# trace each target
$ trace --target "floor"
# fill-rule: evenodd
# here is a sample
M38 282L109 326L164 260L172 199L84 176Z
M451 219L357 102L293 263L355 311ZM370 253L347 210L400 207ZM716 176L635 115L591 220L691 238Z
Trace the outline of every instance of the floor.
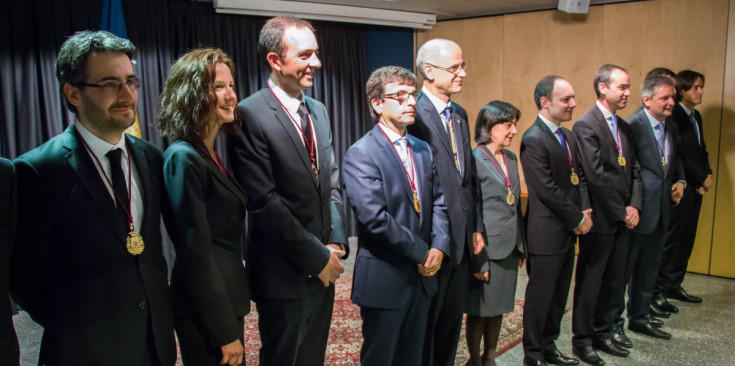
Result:
M705 298L702 304L673 303L680 308L680 312L664 322L663 330L672 333L673 338L668 341L655 339L631 332L626 332L635 345L629 357L622 358L601 354L608 366L646 366L663 365L670 366L701 365L714 366L735 365L735 280L699 275L689 273L686 277L684 285L688 292ZM21 366L36 366L40 337L43 330L31 320L26 313L22 312L14 318L21 348ZM571 355L571 311L563 318L562 333L557 343L558 348L567 355ZM523 357L522 346L518 345L497 358L498 365L521 365ZM516 296L523 298L527 279L525 271L521 269ZM352 273L354 254L344 263L346 275ZM352 254L356 252L355 244L351 243ZM567 306L571 309L571 296Z

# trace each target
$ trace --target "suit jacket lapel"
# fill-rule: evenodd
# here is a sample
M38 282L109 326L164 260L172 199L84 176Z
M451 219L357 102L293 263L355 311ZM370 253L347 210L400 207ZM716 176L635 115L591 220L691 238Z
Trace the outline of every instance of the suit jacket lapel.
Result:
M308 97L305 97L305 102L309 111L312 121L312 129L316 140L315 143L315 154L317 154L317 159L318 167L321 177L321 172L328 172L331 168L331 164L330 157L325 153L325 149L331 142L329 136L330 127L327 123L327 118L321 114L316 112L318 108L314 105L314 100ZM309 160L309 171L313 181L321 190L328 190L330 187L330 181L327 179L321 179L317 182L311 169L311 164Z
M291 118L269 87L260 91L269 106L273 111L276 118L281 124L292 143L296 154L299 156L302 162L312 178L313 181L314 179L313 173L311 169L311 163L299 133L296 129Z
M418 109L420 109L423 116L428 127L434 130L435 135L439 136L442 143L451 156L452 154L451 144L450 140L439 115L431 101L428 97L423 97L421 92L418 101Z
M120 223L120 217L118 216L116 206L107 190L103 181L92 159L83 144L79 141L72 124L64 133L65 138L64 145L69 151L66 157L67 162L72 170L77 174L79 180L89 193L95 203L103 216L116 234L123 239L127 235Z
M413 203L413 194L409 180L402 162L395 149L378 125L376 124L371 133L376 142L381 148L390 163L390 170L401 177L402 185L405 194L412 207ZM416 172L419 176L419 170L417 165ZM415 156L413 161L416 162Z
M463 145L464 140L464 136L462 124L462 120L456 110L453 102L451 105L453 129L455 137L455 141L457 152L457 159L460 164L460 169L463 176L467 170L466 168L467 164L465 160ZM450 152L451 150L451 140L450 142Z
M246 200L244 196L240 187L231 179L227 176L223 174L219 167L215 163L208 155L206 155L197 149L197 151L204 159L207 165L207 167L215 178L216 179L229 190L231 191L233 195L239 199L244 207L246 204ZM197 139L197 140L192 139L186 141L195 146L198 146L206 152L206 148L201 140Z
M506 182L505 179L498 170L500 166L498 162L490 151L483 146L478 146L481 152L481 159L485 165L489 167L497 181L505 185Z
M415 166L416 175L414 179L418 185L420 206L419 222L423 222L423 221L427 214L431 217L431 212L426 211L425 208L433 206L433 186L429 184L429 183L424 172L428 170L423 160L423 156L416 153L414 148L416 142L414 138L408 134L406 135L411 148L412 156ZM413 207L413 195L410 191L410 199L411 207Z

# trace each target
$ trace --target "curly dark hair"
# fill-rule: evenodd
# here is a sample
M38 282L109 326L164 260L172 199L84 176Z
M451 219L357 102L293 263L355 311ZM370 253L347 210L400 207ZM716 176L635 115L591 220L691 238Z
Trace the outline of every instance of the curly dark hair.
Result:
M158 117L158 126L162 135L174 139L189 139L195 137L204 138L209 132L209 115L216 101L215 97L211 93L212 84L215 79L215 64L222 63L227 65L234 77L235 71L235 66L232 60L221 49L211 48L201 48L192 50L183 55L172 65L160 96L160 105ZM225 129L229 124L225 124L222 129Z

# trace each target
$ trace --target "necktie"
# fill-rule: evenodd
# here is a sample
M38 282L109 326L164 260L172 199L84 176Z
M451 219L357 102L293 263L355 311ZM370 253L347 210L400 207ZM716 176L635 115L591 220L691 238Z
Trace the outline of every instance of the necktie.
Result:
M561 146L566 150L568 149L565 140L564 136L560 127L555 132L559 139Z
M664 132L663 123L658 123L654 128L657 141L658 145L661 150L664 150L665 148Z
M111 178L114 190L117 194L122 202L119 202L116 197L115 201L118 213L124 226L127 228L128 224L128 215L124 207L128 205L130 201L129 200L128 189L124 173L123 174L121 159L122 149L116 149L109 151L106 155L110 163L111 171Z
M451 109L448 104L447 107L443 110L441 114L445 123L445 129L447 130L451 144L454 161L457 171L461 176L461 170L457 148L457 144L455 134L451 117Z
M611 119L611 129L613 136L614 139L617 145L620 146L620 142L618 138L619 137L618 134L617 120L615 115L612 115L610 121Z
M447 105L447 107L441 113L444 118L445 122L445 131L446 129L448 133L449 132L448 127L449 129L449 124L451 121L451 109L449 105Z
M400 158L407 172L411 175L412 171L408 157L406 145L407 141L406 141L405 137L396 140L395 143L398 147Z
M311 154L310 148L311 142L313 137L310 123L308 117L309 113L305 103L300 103L298 109L297 114L299 115L300 119L301 128L303 132L305 141L305 147L307 151L307 155Z
M700 147L701 145L701 139L699 127L695 116L696 111L693 111L689 116L690 120L692 123L693 124L697 139L697 142Z

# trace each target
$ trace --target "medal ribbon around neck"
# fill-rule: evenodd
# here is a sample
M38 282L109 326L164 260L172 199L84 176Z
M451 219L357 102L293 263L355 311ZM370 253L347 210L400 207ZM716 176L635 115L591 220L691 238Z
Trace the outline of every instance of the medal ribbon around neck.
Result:
M308 122L311 126L312 134L313 135L308 138L298 122L294 118L273 90L270 85L267 85L284 110L294 124L298 129L303 139L305 144L309 151L309 157L314 167L316 163L315 156L315 143L314 128L310 114L308 114Z
M491 162L504 179L506 183L507 191L507 195L506 199L508 204L512 206L515 202L515 197L512 192L509 177L507 174L505 174L498 164L496 164L495 160L488 153L487 149L484 145L480 147L480 151L482 151L487 157ZM501 154L503 157L503 163L507 170L507 158L502 149Z
M228 175L224 167L222 162L217 154L215 153L216 160L210 155L208 151L207 151L201 147L193 143L191 143L195 148L206 156L217 165L221 172L226 176L228 176Z
M414 197L414 208L417 213L420 213L420 208L418 198L418 191L415 184L415 176L414 169L415 169L412 151L408 140L406 137L406 146L409 158L409 164L411 169L410 173L403 163L400 163L409 181L411 189L413 193ZM394 143L383 129L383 128L378 121L379 128L384 135L386 137L401 161L400 153Z
M660 153L662 165L663 168L666 169L665 151L666 147L666 142L665 127L662 127L663 131L663 147L658 143L658 139L656 138L655 137L657 147Z
M128 202L123 202L122 198L115 188L107 174L103 168L99 159L89 146L79 131L75 127L75 132L85 148L95 160L100 169L105 180L113 192L117 203L123 209L127 216L127 222L130 230L126 239L128 252L134 255L138 255L142 253L144 248L142 238L135 232L131 210L132 204L132 179L131 158L127 141L125 141L125 146L128 158ZM76 125L76 121L72 124Z
M615 141L618 154L618 161L619 165L625 167L626 163L625 159L622 153L622 149L621 147L622 143L620 142L621 140L619 129L619 127L616 127L617 139Z

